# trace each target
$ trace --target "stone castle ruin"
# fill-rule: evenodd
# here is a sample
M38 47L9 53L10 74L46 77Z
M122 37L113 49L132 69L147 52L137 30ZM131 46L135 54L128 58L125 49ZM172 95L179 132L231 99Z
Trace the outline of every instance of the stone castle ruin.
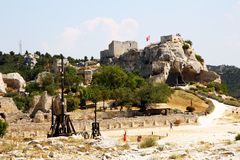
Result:
M123 42L117 41L113 41L109 44L108 49L104 50L100 52L100 61L104 61L107 60L107 61L103 63L107 63L112 62L113 59L118 58L123 54L131 50L136 50L138 49L137 44L137 42L133 41L127 41Z
M183 47L186 43L180 34L173 35L161 36L161 42L153 44L147 46L142 50L137 49L137 42L133 41L124 41L126 42L113 41L109 44L109 48L100 52L100 63L105 65L112 64L116 64L129 71L137 72L140 75L146 78L149 78L155 82L161 83L166 82L171 85L180 85L186 82L194 81L203 82L216 81L220 81L220 77L214 72L208 71L208 70L204 62L197 59L196 52L189 43L189 49Z

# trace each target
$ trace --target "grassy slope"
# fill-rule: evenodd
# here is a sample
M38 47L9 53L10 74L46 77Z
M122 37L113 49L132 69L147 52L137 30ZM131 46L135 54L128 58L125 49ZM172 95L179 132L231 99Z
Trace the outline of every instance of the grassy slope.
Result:
M183 111L185 111L187 106L190 106L192 99L193 107L194 107L196 112L206 111L204 110L209 106L203 100L196 96L190 93L188 93L182 90L176 90L172 95L167 104L173 108L175 108L179 109Z

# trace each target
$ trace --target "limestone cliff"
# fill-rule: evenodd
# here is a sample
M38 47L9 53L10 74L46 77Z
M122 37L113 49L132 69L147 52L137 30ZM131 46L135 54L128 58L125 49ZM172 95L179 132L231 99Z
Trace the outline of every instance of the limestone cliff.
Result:
M150 77L153 81L158 82L166 82L173 85L178 84L182 84L186 82L195 81L203 82L216 81L220 81L219 76L213 72L209 72L202 58L196 54L195 50L192 48L192 44L188 41L184 41L180 35L171 35L167 36L161 36L161 42L156 44L151 44L147 46L142 50L134 49L130 49L126 52L122 53L119 57L105 57L101 54L101 64L116 64L129 71L137 72L142 76L147 78Z

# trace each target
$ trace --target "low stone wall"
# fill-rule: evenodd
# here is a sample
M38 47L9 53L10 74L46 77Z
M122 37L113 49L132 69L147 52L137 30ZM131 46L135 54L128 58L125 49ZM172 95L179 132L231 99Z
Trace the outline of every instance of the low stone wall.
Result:
M153 127L168 126L170 121L174 124L177 120L179 123L179 125L186 124L195 124L197 121L197 116L195 115L177 114L172 114L174 115L162 116L164 115L150 116L145 116L130 118L121 118L105 119L101 119L99 120L100 126L100 130L124 129L130 128L147 127ZM42 138L46 137L51 125L49 122L45 123L36 123L30 122L32 123L11 124L8 130L8 132L6 136L10 137L29 138ZM87 131L91 134L91 125L93 121L94 120L72 120L73 122L74 127L77 132L83 131Z

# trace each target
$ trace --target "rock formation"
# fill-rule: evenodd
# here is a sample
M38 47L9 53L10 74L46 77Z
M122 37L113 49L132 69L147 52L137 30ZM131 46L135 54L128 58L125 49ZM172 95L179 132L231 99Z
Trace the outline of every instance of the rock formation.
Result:
M34 118L32 117L35 117L35 115L39 110L43 112L44 113L49 113L51 109L52 103L52 97L47 94L47 91L46 91L41 95L43 96L34 96L32 106L30 110L29 109L30 117Z
M2 73L0 73L0 93L6 93L5 87L6 89L6 87L2 77Z
M3 113L7 113L7 114L11 113L15 113L20 112L14 102L12 98L8 97L0 97L0 112Z
M133 49L129 48L129 50L125 49L123 53L119 53L117 58L114 53L110 54L106 54L107 50L100 52L101 56L101 64L116 64L129 71L137 72L142 76L148 78L150 77L153 81L161 83L162 82L166 82L172 85L181 84L186 82L195 81L206 82L213 81L220 78L217 74L213 72L209 72L205 64L203 59L197 55L192 46L191 42L182 40L184 39L179 35L171 35L167 36L161 36L161 42L156 44L151 44L142 50ZM209 76L206 79L205 75ZM109 47L109 53L111 48Z
M44 122L45 118L44 117L44 113L40 110L39 109L35 115L34 119L33 119L35 123L40 123Z
M18 73L9 73L7 74L3 74L3 80L5 84L6 82L7 86L8 87L14 89L18 91L25 91L26 83L22 76Z
M52 73L48 72L45 71L40 73L37 75L36 84L37 82L39 86L42 87L43 81L45 77L50 76L52 75L50 74Z

